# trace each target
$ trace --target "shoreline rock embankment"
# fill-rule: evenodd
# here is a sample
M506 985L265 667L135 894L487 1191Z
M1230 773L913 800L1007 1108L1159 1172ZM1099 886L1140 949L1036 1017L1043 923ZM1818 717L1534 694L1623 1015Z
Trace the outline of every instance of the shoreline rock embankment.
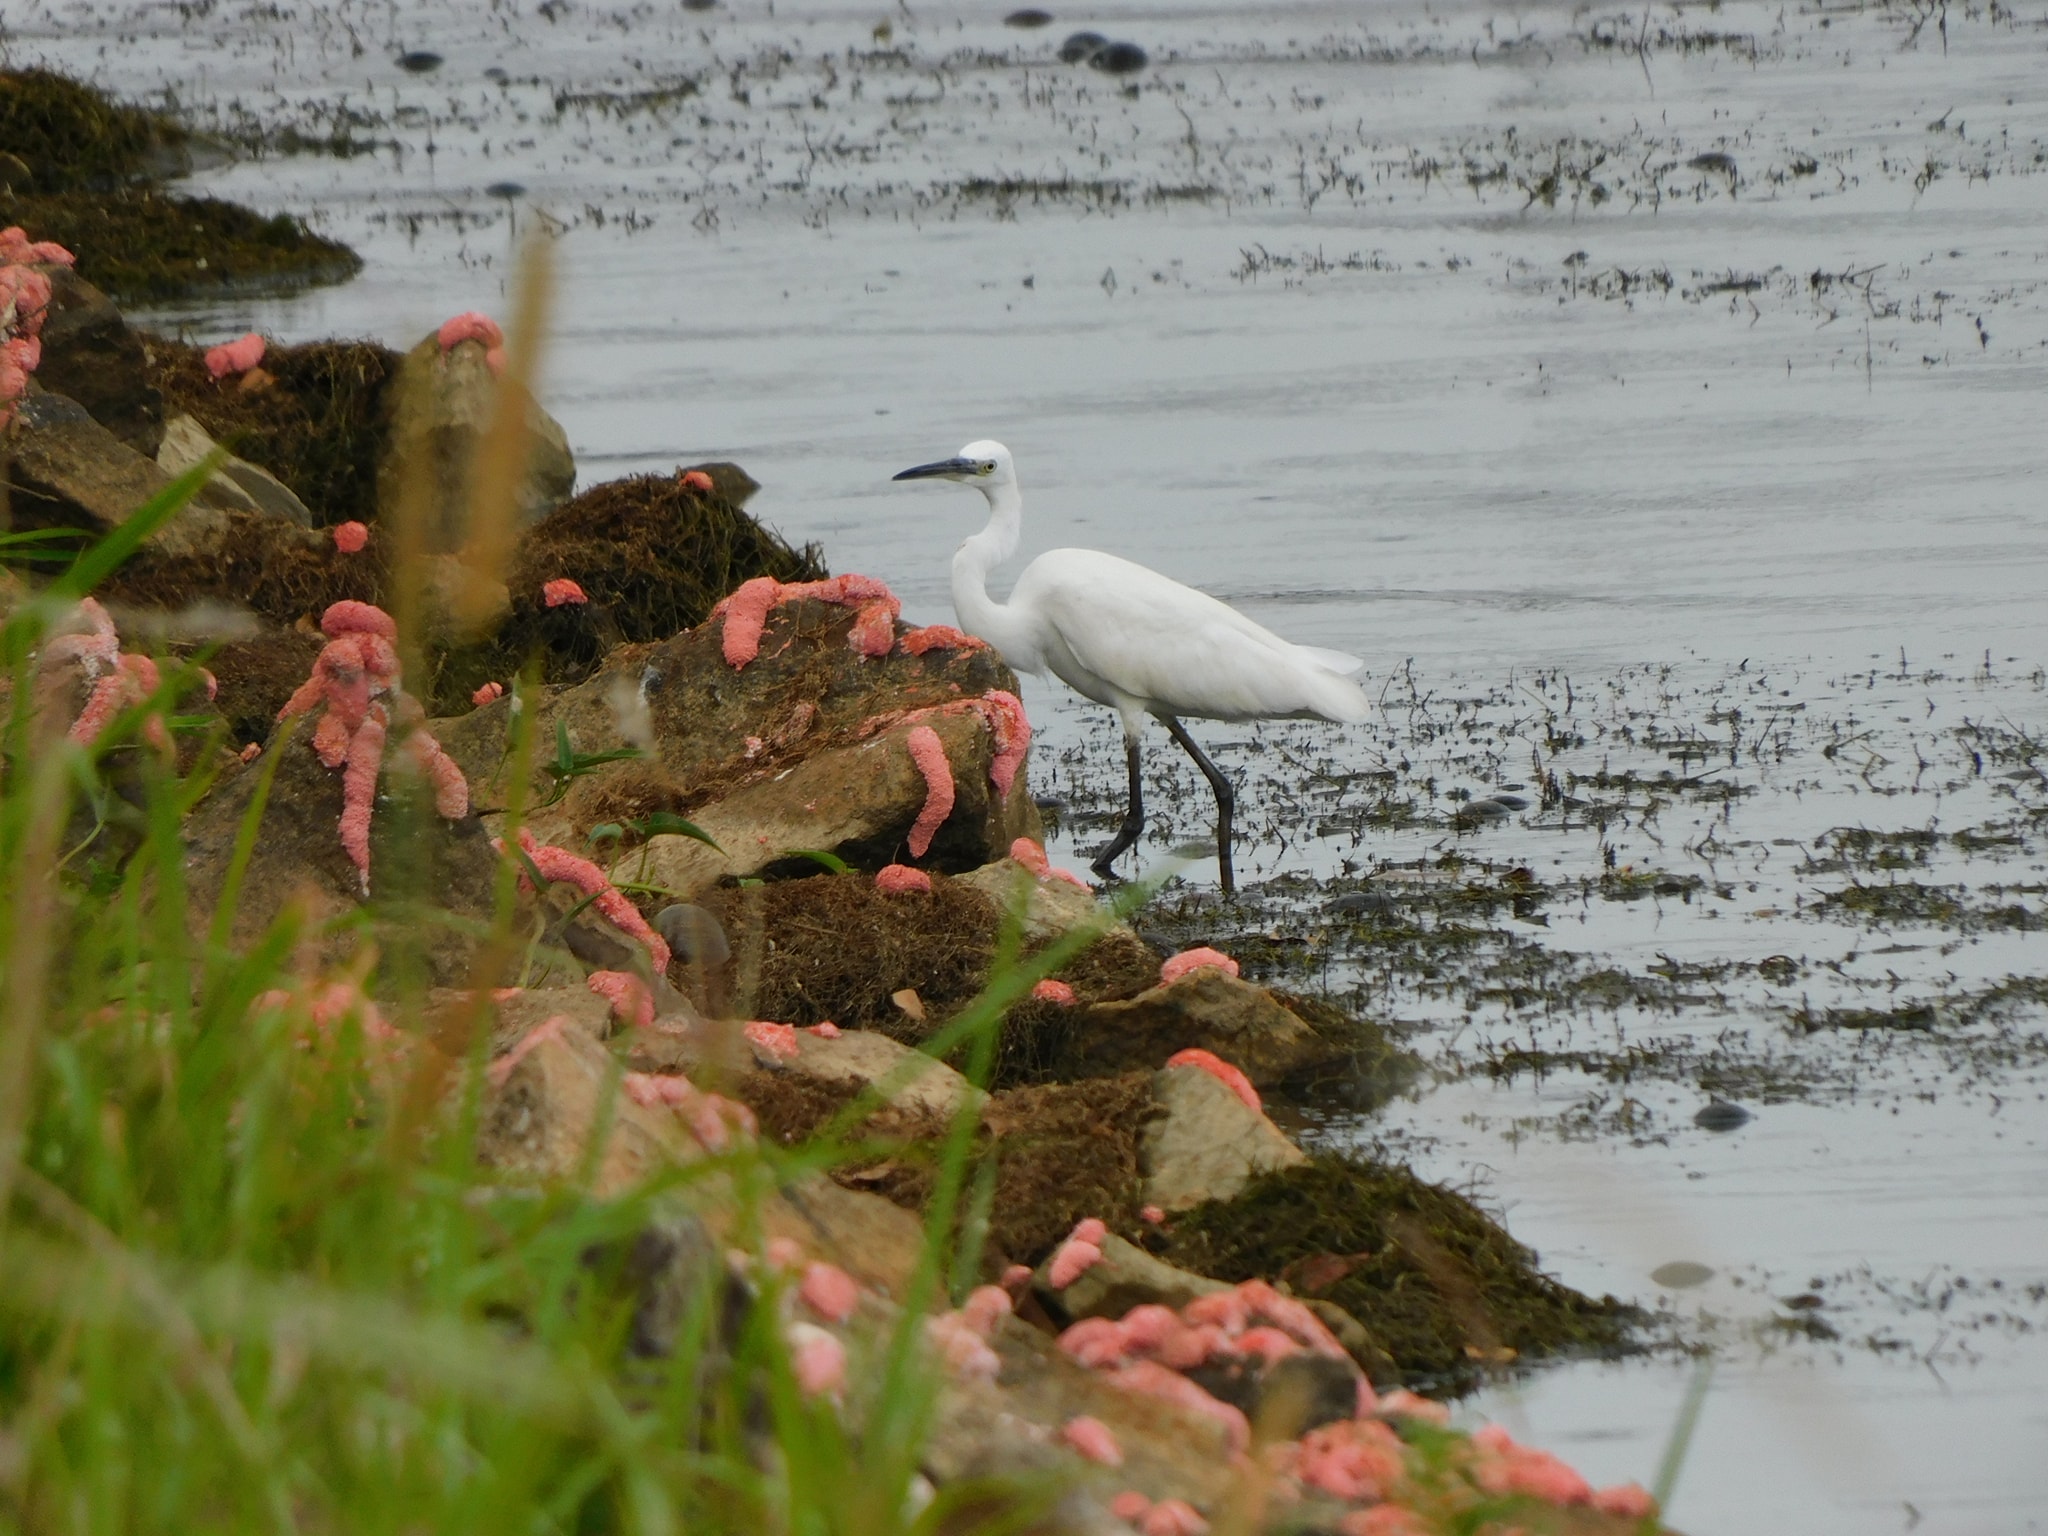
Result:
M1016 679L993 651L951 629L907 626L881 580L829 573L741 509L756 487L735 465L703 464L572 492L567 437L533 400L497 564L476 557L469 473L498 401L490 324L466 315L402 355L368 343L240 344L218 358L133 328L79 266L35 261L39 355L0 447L18 520L104 535L220 444L235 455L109 582L74 634L47 643L37 699L70 717L148 699L160 665L205 672L186 733L135 747L214 775L182 825L191 940L247 950L289 913L307 981L257 1001L327 1032L350 1020L395 1079L450 1085L483 1030L479 1156L505 1183L619 1197L672 1170L831 1137L832 1159L748 1201L722 1176L693 1181L648 1223L633 1339L658 1353L681 1287L734 1285L748 1306L791 1293L790 1343L800 1383L858 1414L920 1258L944 1143L962 1125L985 1188L980 1284L925 1324L945 1397L924 1470L935 1481L1056 1471L1073 1489L1061 1530L1196 1531L1255 1480L1293 1528L1388 1536L1496 1514L1533 1530L1636 1531L1651 1508L1639 1489L1595 1491L1540 1451L1448 1431L1420 1391L1457 1392L1510 1360L1625 1347L1632 1314L1567 1290L1471 1202L1391 1165L1299 1147L1266 1112L1272 1095L1379 1094L1398 1046L1376 1023L1266 989L1209 949L1162 955L1044 855ZM1006 910L1016 909L1025 963L1077 928L1101 933L996 1021L988 1081L970 1084L955 1026L1002 973ZM132 176L149 145L115 136L107 175ZM765 1246L726 1264L752 1220Z

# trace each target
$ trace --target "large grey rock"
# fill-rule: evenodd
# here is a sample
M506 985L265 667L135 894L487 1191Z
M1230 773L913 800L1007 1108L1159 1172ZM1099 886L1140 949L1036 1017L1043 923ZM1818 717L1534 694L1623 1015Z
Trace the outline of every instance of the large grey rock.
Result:
M718 846L675 834L658 835L617 862L612 878L653 883L678 896L694 898L727 878L753 875L804 850L838 850L850 845L887 846L903 840L925 803L927 786L906 745L912 727L903 726L855 744L816 753L774 778L755 783L693 813L691 818ZM955 783L955 806L947 824L981 849L1004 845L1024 824L1021 812L1029 800L1014 788L1008 802L997 797L988 782L989 736L977 717L956 715L927 720L946 750Z
M162 469L96 421L72 399L32 386L3 445L11 458L7 474L13 518L31 526L71 526L98 533L111 531L172 482ZM187 506L149 538L145 548L167 555L189 554L212 546L228 524L227 512L195 504Z
M831 850L859 868L876 868L902 855L904 836L924 803L925 787L903 744L909 728L885 729L876 718L1016 688L1016 678L990 650L862 657L846 644L853 610L807 600L771 613L757 660L736 669L722 657L722 621L714 620L656 645L619 645L584 683L542 691L533 722L545 761L562 729L579 755L635 748L643 755L583 774L557 799L545 771L536 772L530 824L538 840L572 848L586 847L592 827L638 816L640 807L676 809L717 838L720 852L672 835L657 837L631 849L616 861L622 875L690 897L726 876L755 872L799 850ZM1021 768L1005 798L989 782L993 745L989 731L973 713L930 717L952 764L956 804L922 864L943 871L972 870L1003 854L1017 836L1038 836L1042 830ZM505 805L512 762L510 700L434 723L435 734L469 777L474 803L486 816Z
M1163 1113L1148 1121L1141 1134L1140 1154L1147 1201L1170 1212L1188 1209L1211 1200L1230 1200L1257 1175L1304 1164L1307 1156L1262 1113L1251 1108L1218 1078L1196 1066L1163 1069L1153 1077L1153 1094Z
M53 293L41 334L42 351L36 377L44 389L74 400L107 430L146 457L155 456L163 426L162 394L150 380L144 341L128 325L113 300L70 268L44 267Z
M263 513L309 529L315 525L312 513L294 493L266 470L230 454L207 483L200 499L227 510ZM174 476L189 470L220 447L193 416L181 413L164 423L156 457L159 467Z
M988 1097L948 1065L874 1031L849 1030L832 1039L797 1031L797 1055L773 1061L772 1068L829 1083L847 1083L862 1088L877 1086L887 1104L906 1111L952 1116L964 1098L978 1110Z
M471 480L479 442L489 429L500 382L487 363L483 344L466 341L444 353L431 333L407 354L398 379L393 434L380 475L380 504L396 506L404 475L425 474L431 492L426 530L428 551L443 553L460 548L466 523ZM515 488L514 505L520 526L531 525L566 500L574 487L575 463L563 428L529 396L525 403L529 461Z
M1037 878L1013 859L1006 857L955 877L961 883L975 887L1004 911L1023 893L1022 938L1026 944L1044 944L1101 917L1094 893L1058 878ZM1104 933L1137 937L1126 923L1112 924Z

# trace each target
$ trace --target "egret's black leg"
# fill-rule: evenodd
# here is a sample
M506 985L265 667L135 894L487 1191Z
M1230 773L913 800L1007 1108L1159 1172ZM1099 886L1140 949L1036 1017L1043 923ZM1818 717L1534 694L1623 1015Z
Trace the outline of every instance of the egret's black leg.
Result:
M1231 849L1234 790L1228 778L1206 756L1177 719L1169 716L1162 719L1171 736L1189 755L1210 784L1217 804L1217 834L1220 884L1223 895L1234 894L1234 880Z
M1114 839L1094 856L1090 866L1093 873L1106 880L1112 878L1112 866L1115 859L1136 843L1143 830L1144 818L1138 737L1128 734L1125 739L1128 777L1128 802L1126 814Z

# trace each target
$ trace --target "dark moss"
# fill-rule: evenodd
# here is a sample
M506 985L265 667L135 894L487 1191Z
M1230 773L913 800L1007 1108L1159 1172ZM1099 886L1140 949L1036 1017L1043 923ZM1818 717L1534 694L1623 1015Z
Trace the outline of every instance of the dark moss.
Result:
M817 544L796 549L739 507L754 483L733 465L706 466L715 486L708 494L683 485L681 468L669 475L643 475L593 486L548 514L523 535L507 578L513 613L490 642L443 657L431 689L434 709L445 712L466 708L469 694L484 681L512 676L534 662L546 683L576 683L589 676L605 653L620 643L662 641L703 622L716 602L746 580L765 575L783 581L821 580L827 573ZM564 576L578 583L588 603L549 608L542 595L544 583Z
M995 1095L984 1114L985 1123L997 1136L997 1173L988 1242L990 1264L1040 1263L1082 1218L1098 1217L1126 1238L1137 1239L1143 1184L1138 1151L1144 1124L1158 1112L1150 1091L1150 1072L1139 1072L1075 1083L1026 1086Z
M262 513L225 513L226 533L203 550L175 555L153 548L135 556L102 585L102 594L113 601L139 607L175 610L203 597L240 604L280 626L289 627L303 620L315 623L330 603L345 599L381 603L384 598L384 573L374 541L367 552L345 556L324 538L309 538L305 531Z
M706 901L744 955L750 911L758 901L762 959L751 1005L752 1015L806 1024L830 1020L844 1027L872 1028L918 1046L959 1013L985 986L1000 924L996 907L981 892L938 875L929 895L885 896L865 874L778 881L753 892L720 891ZM1082 1009L1028 1000L1014 1007L1003 1023L992 1081L998 1088L1043 1081L1061 1074L1068 1063L1066 1045ZM1157 982L1158 957L1129 937L1111 936L1092 946L1061 972L1081 1005L1129 997ZM895 993L915 990L925 1018L913 1018L894 1002Z
M1487 1362L1563 1353L1612 1352L1624 1348L1636 1312L1610 1297L1591 1300L1537 1271L1534 1256L1462 1195L1419 1179L1408 1168L1324 1152L1304 1166L1261 1177L1233 1201L1208 1203L1175 1218L1166 1258L1229 1282L1284 1274L1301 1294L1327 1298L1358 1318L1414 1386L1437 1391L1469 1389Z
M0 192L0 223L22 225L32 238L56 241L74 252L79 274L120 302L141 303L212 294L270 292L344 280L360 269L362 260L345 246L315 234L290 215L269 215L216 199L178 197L149 186L135 185L106 190L24 194Z
M509 579L516 601L538 603L542 583L565 575L579 583L593 605L602 605L627 641L660 641L703 622L717 601L748 579L763 575L790 582L822 579L827 573L817 544L796 549L716 490L707 494L683 485L681 469L670 475L643 475L593 486L547 516L525 536Z
M14 186L15 192L57 192L104 187L162 172L178 160L186 137L179 125L159 115L117 103L91 88L46 70L0 71L0 147L27 168L28 184Z
M206 371L201 348L153 336L146 347L152 383L163 393L165 417L188 413L229 450L269 471L298 495L322 527L353 520L374 522L377 512L377 474L389 431L389 389L402 359L390 349L367 341L325 341L269 349L262 366L275 382L261 389L243 390L236 380L217 381Z
M226 724L233 745L266 742L276 725L278 711L299 685L306 680L325 641L319 634L295 629L281 629L252 639L223 645L205 662L219 684L212 706Z
M1077 1083L1025 1087L991 1096L977 1144L977 1157L995 1159L995 1179L984 1258L991 1274L1012 1263L1038 1264L1083 1217L1097 1216L1133 1240L1143 1231L1138 1213L1143 1196L1138 1144L1143 1125L1155 1112L1147 1072ZM881 1195L906 1209L921 1212L932 1192L946 1125L940 1116L883 1110L849 1135L865 1151L832 1171L835 1179L847 1187ZM729 1091L753 1110L766 1138L793 1147L811 1138L858 1095L851 1083L828 1083L787 1073L757 1071L740 1078Z

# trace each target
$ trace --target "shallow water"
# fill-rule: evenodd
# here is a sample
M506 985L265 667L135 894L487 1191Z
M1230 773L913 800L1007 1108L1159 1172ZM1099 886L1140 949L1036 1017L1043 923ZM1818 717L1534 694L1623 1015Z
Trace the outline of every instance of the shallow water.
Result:
M2047 764L2048 524L2039 489L2048 316L2048 17L1992 6L1912 29L1908 8L1575 10L1559 5L1118 5L1023 34L957 5L435 7L79 4L10 7L11 45L257 142L338 125L367 153L250 157L198 177L212 191L312 215L370 262L346 288L165 312L197 336L370 334L403 346L458 309L497 308L517 233L560 227L561 311L544 387L589 479L731 456L764 482L756 511L897 588L915 619L950 619L944 560L980 504L958 488L890 485L891 472L993 434L1017 452L1027 492L1026 550L1103 545L1216 591L1295 638L1365 655L1379 714L1365 728L1198 729L1247 780L1244 905L1210 910L1199 860L1185 897L1256 966L1309 977L1407 1026L1434 1075L1382 1115L1319 1125L1329 1141L1385 1141L1433 1176L1477 1185L1564 1279L1670 1308L1674 1336L1714 1344L1719 1366L1671 1516L1688 1531L2039 1530L2048 1504L2048 984ZM1667 1355L1539 1370L1476 1400L1603 1479L1650 1478L1692 1367ZM1035 787L1071 804L1053 851L1078 865L1122 787L1114 736L1100 714L1034 682ZM1155 734L1152 861L1204 829L1198 781ZM1080 26L1139 40L1155 57L1135 88L1047 59ZM1691 1124L1712 1088L1756 1113L1725 1136ZM1660 1291L1648 1272L1682 1258L1719 1272L1695 1291ZM1509 786L1529 804L1466 828L1460 806ZM391 64L408 47L446 55L431 76ZM1817 1314L1832 1342L1772 1324ZM1327 909L1345 891L1371 898L1366 917Z

